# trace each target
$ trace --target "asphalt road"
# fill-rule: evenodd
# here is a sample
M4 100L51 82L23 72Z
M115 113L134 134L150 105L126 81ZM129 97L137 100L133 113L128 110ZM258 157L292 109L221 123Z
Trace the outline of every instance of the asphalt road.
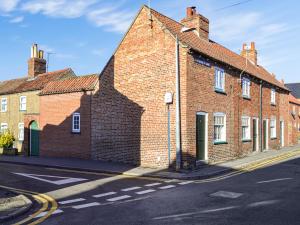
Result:
M41 224L60 225L79 225L126 224L130 225L151 224L186 224L219 225L235 224L240 225L281 225L300 224L300 159L294 159L276 165L223 179L216 180L212 182L194 181L189 182L170 180L139 178L129 178L124 176L68 171L55 169L7 164L0 164L0 179L2 185L46 194L55 198L58 203L58 210ZM27 214L31 214L39 208L38 204ZM6 224L14 224L15 220Z

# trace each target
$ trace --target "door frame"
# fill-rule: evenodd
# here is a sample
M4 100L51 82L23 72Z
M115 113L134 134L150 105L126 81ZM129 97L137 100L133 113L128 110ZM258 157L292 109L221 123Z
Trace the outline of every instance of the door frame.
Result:
M36 124L38 128L38 124L36 120L34 120L30 122L29 125L29 156L33 156L32 151L32 131L31 126L33 123L37 123Z
M259 118L255 117L251 118L253 119L252 121L252 123L254 119L255 120L256 126L256 144L255 142L256 147L256 151L253 152L258 152L260 148L259 147L260 140L259 131ZM253 135L253 132L252 133Z
M284 137L285 139L284 130L284 120L280 120L280 139L281 143L280 143L282 148L283 146L284 148L285 144Z
M196 115L196 122L197 120L197 115L205 116L205 147L204 151L205 151L204 155L204 159L205 161L208 160L208 113L206 112L197 112ZM195 135L196 139L196 146L197 146L197 135ZM197 122L196 124L196 130L197 128ZM198 151L197 147L196 147L196 152L197 150ZM199 161L203 161L201 160L196 160ZM197 152L196 153L197 156ZM196 131L197 133L197 130Z

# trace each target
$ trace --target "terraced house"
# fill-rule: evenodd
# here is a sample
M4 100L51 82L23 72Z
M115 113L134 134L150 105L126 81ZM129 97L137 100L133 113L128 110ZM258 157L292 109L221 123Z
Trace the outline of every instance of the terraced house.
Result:
M91 157L94 159L118 161L152 167L163 167L172 166L176 161L184 167L193 168L204 162L211 163L228 160L247 155L251 153L268 149L278 149L288 144L289 96L289 91L282 82L277 80L275 76L262 67L257 60L257 51L254 43L243 45L242 53L238 54L209 39L209 20L197 12L195 7L189 7L185 18L179 23L144 5L134 20L131 26L100 75L99 90L94 96L94 103L92 107L92 142ZM180 95L176 96L176 85L179 85ZM178 82L176 80L176 74L180 75Z
M33 118L40 113L40 101L38 95L45 85L51 81L62 79L75 76L74 72L70 68L52 72L46 72L46 61L43 57L43 51L39 50L36 44L31 47L31 56L28 62L28 72L27 76L22 78L0 82L0 94L1 106L0 119L1 131L9 129L14 135L16 139L15 146L19 152L23 151L29 155L39 155L39 137L38 132L39 126L39 122ZM29 126L31 137L24 135L24 127Z
M300 139L300 100L296 99L292 94L290 94L289 101L290 104L289 105L290 118L289 123L289 145L293 145L298 144L298 143Z

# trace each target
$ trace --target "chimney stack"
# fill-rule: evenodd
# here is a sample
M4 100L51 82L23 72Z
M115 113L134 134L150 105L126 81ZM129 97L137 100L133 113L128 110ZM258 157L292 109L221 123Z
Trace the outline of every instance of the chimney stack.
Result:
M29 78L33 78L40 74L45 73L46 71L46 61L44 58L44 51L38 49L38 45L37 44L33 44L31 48L31 57L28 61L28 76Z
M192 6L194 7L188 7L187 10L187 14L186 16L181 22L183 25L189 28L193 28L198 32L199 36L200 37L206 40L210 39L209 38L209 20L205 17L199 14L197 14L196 7Z
M241 56L245 57L246 58L252 63L256 66L257 66L257 52L255 46L255 42L251 42L250 46L245 43L243 44L242 53L241 51Z

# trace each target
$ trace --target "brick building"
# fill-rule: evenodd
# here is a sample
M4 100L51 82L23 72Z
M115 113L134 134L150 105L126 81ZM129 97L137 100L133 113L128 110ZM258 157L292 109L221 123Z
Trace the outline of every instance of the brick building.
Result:
M195 6L188 8L186 17L179 23L143 5L131 26L100 75L99 89L93 97L92 112L92 140L91 155L93 159L120 161L138 165L154 167L167 167L169 159L172 165L176 159L175 134L176 84L176 72L178 67L180 78L180 89L181 145L182 167L194 167L204 161L210 163L233 159L266 149L277 149L288 144L288 126L289 114L287 105L289 101L289 90L271 74L258 64L255 44L244 44L241 55L235 53L209 39L209 20L196 12ZM163 100L167 97L169 105Z
M300 137L300 101L297 99L291 94L290 93L289 100L289 115L290 119L289 122L289 145L293 145L298 144Z
M40 93L40 113L39 117L40 125L40 156L71 157L90 159L91 140L91 113L92 97L96 89L99 79L98 75L90 75L86 76L76 77L68 79L55 81L48 83Z
M38 127L39 123L35 118L39 115L39 99L38 94L48 82L55 80L64 79L75 76L74 72L70 68L51 72L46 72L46 61L43 57L43 51L38 50L38 46L34 44L31 49L31 56L28 62L28 72L26 76L21 78L0 82L0 98L1 102L0 119L1 131L9 129L14 135L16 139L14 144L20 154L22 150L28 154L37 155L39 151L31 151L29 145L30 142L27 138L26 127L33 125ZM38 149L38 139L35 138L36 148L36 150Z

